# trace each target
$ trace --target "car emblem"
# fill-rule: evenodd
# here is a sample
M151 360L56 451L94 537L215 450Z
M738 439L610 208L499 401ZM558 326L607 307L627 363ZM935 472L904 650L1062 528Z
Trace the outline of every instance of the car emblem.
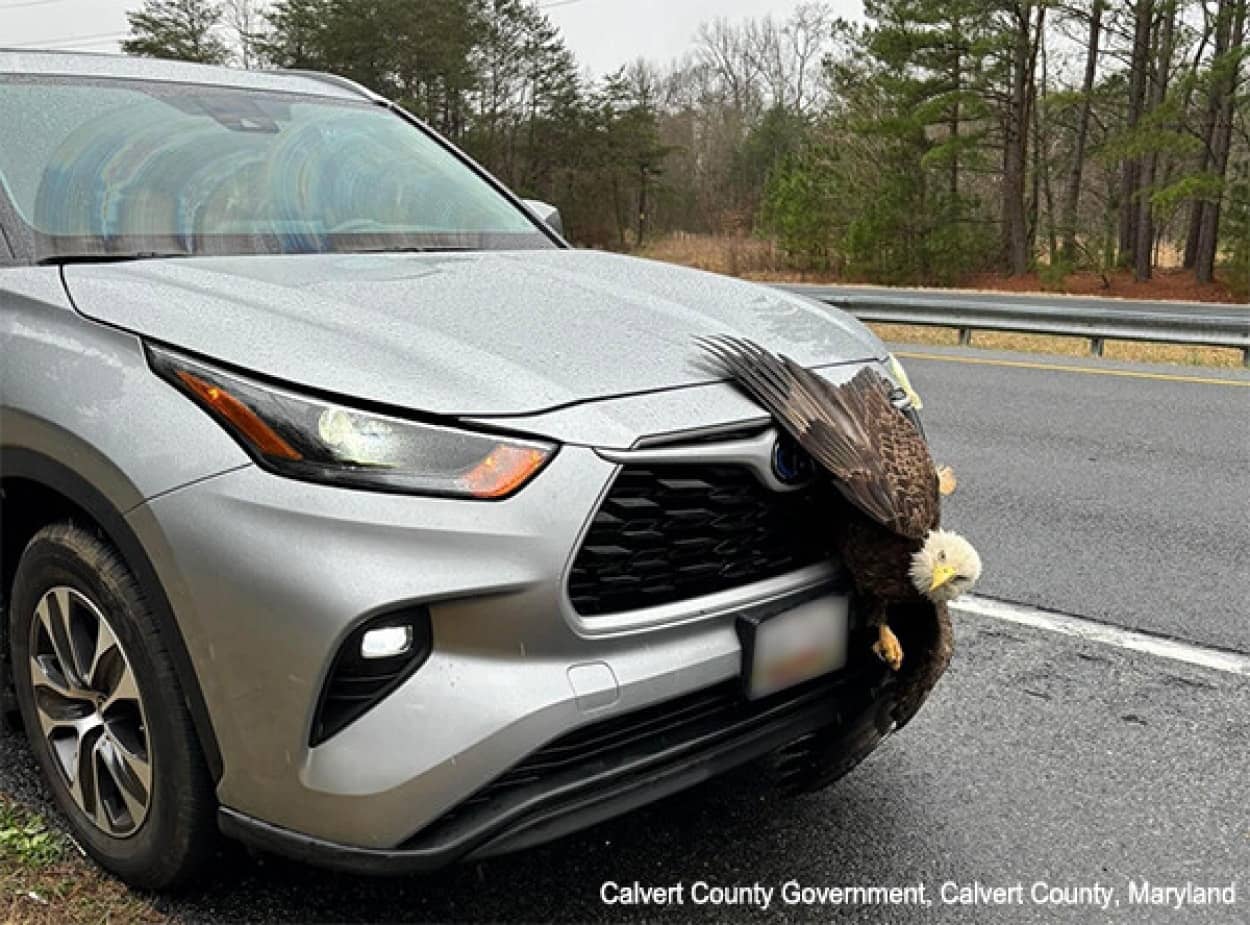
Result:
M772 455L772 470L778 481L787 486L796 486L810 481L815 475L815 464L811 456L790 437L783 434L774 444Z

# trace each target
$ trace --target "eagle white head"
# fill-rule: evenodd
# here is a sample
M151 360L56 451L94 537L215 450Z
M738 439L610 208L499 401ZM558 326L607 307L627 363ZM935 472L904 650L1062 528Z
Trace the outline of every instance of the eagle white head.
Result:
M913 555L910 571L911 582L923 596L935 603L947 603L968 592L980 577L982 568L980 556L968 540L955 532L938 529L929 533L921 549Z

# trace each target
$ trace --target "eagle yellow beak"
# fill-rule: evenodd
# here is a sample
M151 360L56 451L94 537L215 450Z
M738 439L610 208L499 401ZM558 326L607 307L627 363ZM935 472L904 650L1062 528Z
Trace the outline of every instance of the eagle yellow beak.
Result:
M931 592L940 588L953 579L956 573L956 569L948 565L938 565L934 567L932 580L929 590Z

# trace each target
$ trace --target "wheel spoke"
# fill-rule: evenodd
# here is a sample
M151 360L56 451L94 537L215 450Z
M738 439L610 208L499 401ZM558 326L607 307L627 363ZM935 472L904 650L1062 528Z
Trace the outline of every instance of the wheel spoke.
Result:
M151 765L147 754L138 752L124 738L109 731L108 738L120 765L128 776L143 792L145 798L151 787Z
M128 752L115 738L109 737L105 740L107 745L101 749L101 755L105 769L124 804L132 825L136 825L143 817L149 800L150 767L147 762L138 756Z
M47 687L63 698L70 700L84 700L83 692L72 685L59 669L58 660L55 656L45 655L31 655L30 666L32 682L36 687Z
M64 654L68 656L70 663L67 667L67 675L81 688L90 689L88 669L91 661L89 653L84 653L80 621L76 627L75 618L75 608L79 597L68 588L62 587L53 591L54 606L51 611L60 618L57 622L64 638ZM83 616L80 611L78 618Z
M114 832L116 827L109 816L103 795L101 772L105 768L106 762L105 751L106 738L100 737L92 746L89 759L90 764L92 787L92 805L84 808L100 828L107 832Z
M78 673L74 662L68 627L69 589L58 588L43 597L36 608L36 614L52 647L57 666L63 676L72 687L80 689L84 686Z
M72 733L75 738L81 735L92 725L98 725L93 705L84 701L65 698L51 689L36 690L35 698L36 714L45 737L50 737L56 734Z
M105 685L109 682L109 678L100 676L106 673L111 664L109 657L118 651L118 642L113 632L105 620L101 619L97 621L97 629L94 647L85 677L88 684L94 691L107 692Z
M140 696L136 680L129 664L123 663L122 668L111 690L101 692L107 695L101 707L101 712L106 713L117 704L125 702L140 702Z
M77 806L89 815L91 815L87 808L87 796L82 786L82 780L81 775L75 775L69 779L68 784L69 794ZM64 764L62 766L64 770Z
M104 737L99 726L83 734L77 742L74 781L77 784L81 808L94 818L100 799L100 793L97 768L99 753Z
M80 756L81 737L77 729L71 728L54 728L50 731L45 731L45 741L76 801L81 803L76 787L79 782L78 771Z

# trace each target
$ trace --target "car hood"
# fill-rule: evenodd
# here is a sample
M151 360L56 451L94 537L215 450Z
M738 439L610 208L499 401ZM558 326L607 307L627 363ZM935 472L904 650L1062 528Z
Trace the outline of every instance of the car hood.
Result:
M351 398L446 415L493 415L530 413L589 400L696 384L717 378L700 364L694 336L724 332L752 338L809 366L864 360L884 354L880 342L858 322L839 311L770 288L666 264L596 252L560 251L421 254L218 257L68 265L64 271L67 288L78 310L86 316L253 373Z

